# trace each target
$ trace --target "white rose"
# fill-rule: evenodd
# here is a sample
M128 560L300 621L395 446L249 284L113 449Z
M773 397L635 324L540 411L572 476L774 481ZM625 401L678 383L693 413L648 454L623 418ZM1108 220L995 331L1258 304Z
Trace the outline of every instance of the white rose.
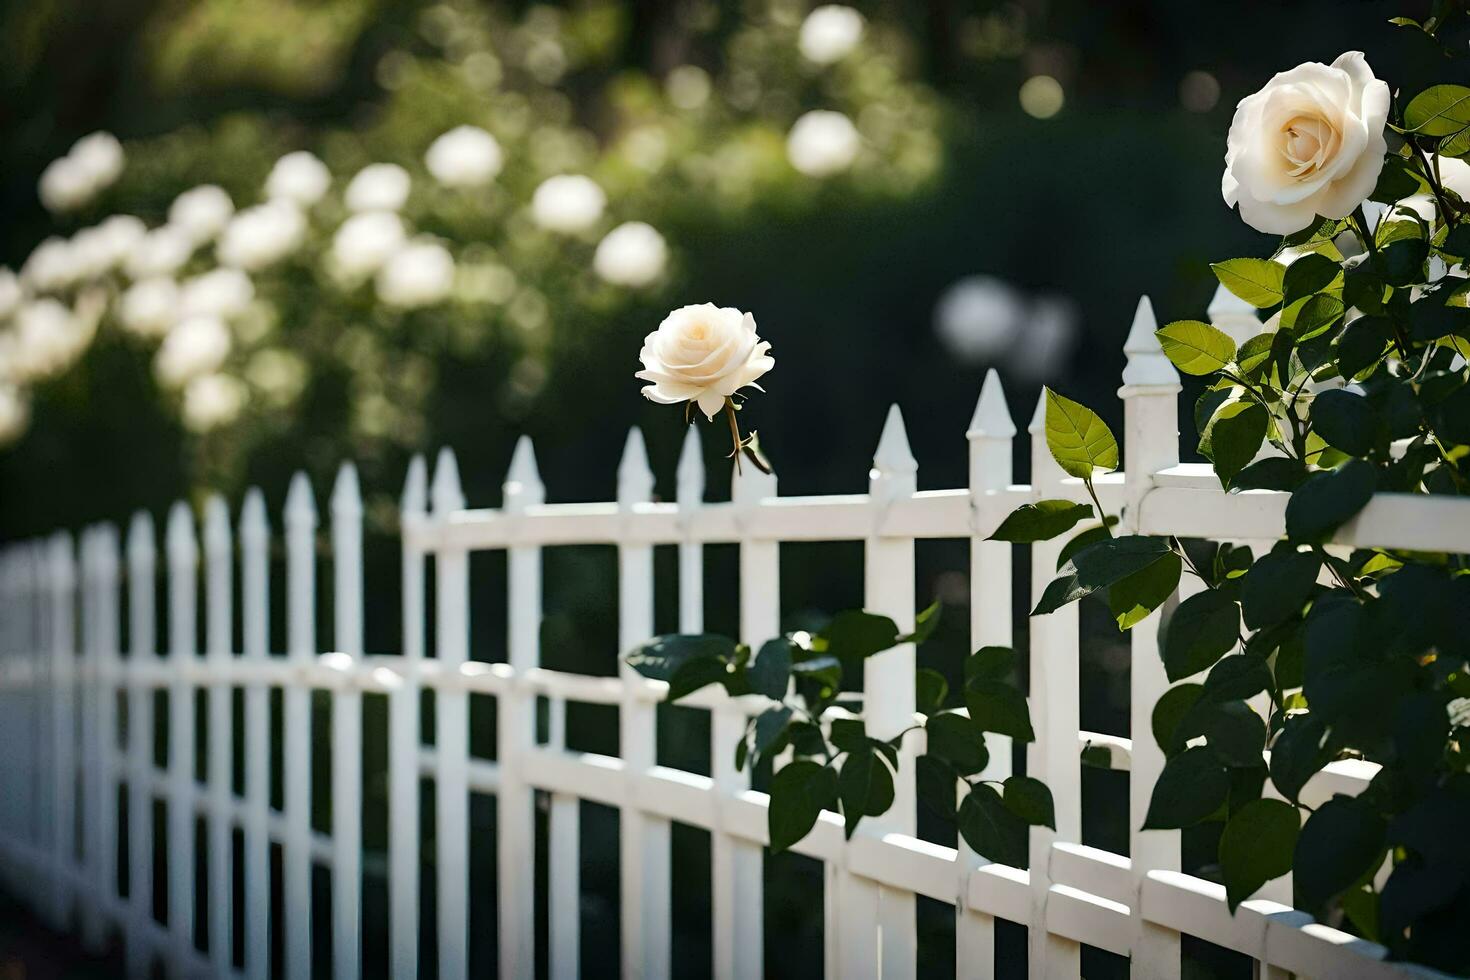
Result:
M89 308L81 315L54 299L43 298L23 305L17 313L15 320L15 345L10 370L18 380L28 380L54 375L72 364L87 349L97 326Z
M1470 162L1460 158L1436 157L1436 163L1439 169L1439 177L1443 188L1453 191L1457 195L1464 201L1470 202Z
M234 205L226 191L215 185L201 185L180 194L171 204L168 214L168 223L199 244L211 240L221 232L234 212Z
M127 330L140 335L154 337L163 335L176 318L179 301L179 290L173 279L164 276L144 279L133 284L122 295L119 306L119 317L122 324Z
M235 268L224 267L212 270L189 279L183 284L179 299L179 319L200 316L228 318L244 312L254 297L255 293L253 282L247 274Z
M159 381L167 387L178 388L197 377L215 371L224 361L233 346L228 329L221 320L211 317L196 317L182 321L169 331L155 358L154 368Z
M20 270L20 279L33 290L47 292L62 289L71 284L78 278L79 268L72 245L65 239L53 236L44 240L32 250Z
M411 177L404 168L392 163L379 163L366 166L353 177L345 192L344 199L347 209L355 212L376 211L396 211L402 208L406 202L411 188Z
M376 280L376 292L380 300L390 305L402 308L411 308L431 305L447 298L453 286L455 270L454 260L448 251L440 244L431 240L414 241L402 248L387 261L379 271Z
M403 224L397 213L378 211L354 215L346 220L334 235L330 255L335 270L350 280L374 272L403 246L406 236Z
M223 264L254 271L275 263L296 250L305 238L306 226L303 214L295 204L283 199L277 199L239 212L224 230L217 247L217 254Z
M1227 204L1239 207L1242 220L1258 230L1273 234L1289 234L1308 226L1316 215L1337 219L1348 215L1371 194L1384 163L1386 144L1384 132L1390 99L1389 86L1374 77L1361 52L1347 52L1330 66L1309 62L1275 76L1265 87L1239 102L1228 137L1222 193Z
M274 165L266 181L266 196L271 199L285 199L303 207L308 207L322 198L331 185L331 175L324 163L308 151L296 151L282 156Z
M600 186L584 175L559 175L546 179L534 192L531 204L532 217L538 225L548 230L573 235L591 228L600 219L606 204L606 197Z
M503 151L494 136L480 128L462 125L439 136L430 146L425 157L426 167L436 180L447 187L469 187L482 186L495 178L503 167Z
M651 226L642 222L627 222L611 230L598 245L593 258L594 271L604 280L615 285L634 287L646 286L658 278L667 263L667 247L663 236Z
M794 124L787 138L787 156L793 167L801 173L814 177L827 177L847 169L854 162L861 146L861 138L852 121L841 113L828 110L813 110L802 115Z
M119 141L110 133L99 131L79 139L68 152L68 157L76 161L91 181L94 191L100 191L113 183L121 175L125 162L124 151Z
M803 56L814 63L825 65L839 61L854 49L862 38L865 26L862 15L851 7L830 4L817 7L803 20L798 37L798 46Z
M91 176L77 160L68 155L52 161L42 172L38 185L38 195L44 207L53 214L77 210L91 200L96 191Z
M655 331L647 336L639 356L645 368L634 376L652 383L641 390L647 399L664 405L692 401L711 419L724 407L726 399L745 386L759 387L757 380L774 367L774 360L769 354L770 344L759 339L753 317L735 308L720 308L710 304L685 306L670 313Z
M195 246L193 239L186 233L168 224L147 233L128 257L125 264L126 270L132 278L139 279L172 274L179 270L192 256Z

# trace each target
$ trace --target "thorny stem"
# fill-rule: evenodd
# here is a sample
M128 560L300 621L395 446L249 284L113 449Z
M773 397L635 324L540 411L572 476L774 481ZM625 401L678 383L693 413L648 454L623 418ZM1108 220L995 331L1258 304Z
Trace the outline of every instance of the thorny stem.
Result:
M1370 229L1363 207L1360 203L1351 217L1359 238L1372 259L1375 267L1383 269L1381 257L1375 238ZM1394 332L1394 343L1402 362L1408 364L1408 356L1406 338L1398 319L1395 315L1391 320Z
M732 451L730 455L734 460L737 475L741 472L741 459L743 443L739 430L735 404L731 398L727 397L725 401L725 413L728 418L732 441Z
M1413 151L1424 172L1427 181L1435 197L1447 226L1452 230L1455 226L1455 210L1444 196L1442 185L1439 176L1438 155L1432 165L1424 151L1414 139L1410 138L1406 141Z
M1096 508L1096 511L1105 533L1108 538L1114 537L1108 524L1107 517L1096 493L1091 476L1083 478L1084 485Z

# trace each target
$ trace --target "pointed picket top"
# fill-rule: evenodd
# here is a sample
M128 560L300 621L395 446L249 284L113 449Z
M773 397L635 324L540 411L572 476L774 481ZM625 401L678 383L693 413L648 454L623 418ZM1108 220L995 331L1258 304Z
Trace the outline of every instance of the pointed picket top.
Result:
M1257 319L1256 308L1233 293L1222 284L1219 284L1207 307L1207 314L1212 322L1229 317L1242 316Z
M170 565L186 565L194 563L199 555L192 512L188 504L181 500L175 502L171 507L168 515L165 533L165 547Z
M117 526L108 521L97 525L97 565L98 573L106 581L116 577L120 564L119 558L120 542Z
M676 473L676 499L679 504L686 506L697 506L703 501L706 476L701 440L696 425L689 425L678 462Z
M1028 433L1033 436L1044 436L1045 430L1046 396L1046 388L1042 388L1039 394L1038 399L1027 428Z
M223 497L213 493L206 501L204 513L204 529L203 536L206 553L213 557L228 555L230 544L229 514L227 505Z
M408 467L400 500L400 510L404 513L422 514L427 511L428 499L428 483L426 462L422 454L415 453L412 457Z
M129 567L142 568L150 567L154 561L156 549L153 520L148 512L140 510L134 513L130 521L126 544Z
M243 544L258 545L268 540L269 530L268 519L263 495L258 487L250 487L245 495L240 518L240 536Z
M361 516L362 510L361 492L356 468L352 462L348 461L340 465L330 500L331 511L334 519L344 519L349 520Z
M640 429L634 425L629 432L617 473L617 502L624 505L649 501L652 497L654 488L654 476L649 463L644 439Z
M434 513L441 516L455 510L464 509L465 501L461 487L456 456L448 446L441 448L437 457L430 488L430 496Z
M287 527L315 527L317 522L317 513L311 486L304 471L297 471L291 479L285 503L284 520Z
M76 582L76 556L70 533L59 531L49 537L47 545L47 559L49 566L49 577L52 587L56 589L65 589L73 587Z
M876 475L912 474L917 472L917 462L912 453L900 409L896 403L890 407L873 459L873 468Z
M533 444L529 435L522 435L518 440L512 454L503 488L504 507L508 510L521 510L527 506L543 503L545 498L545 489L540 477L536 462Z
M992 367L987 372L966 436L970 439L1012 439L1017 431L1006 400L1001 382L996 370Z
M1125 387L1165 387L1178 388L1180 384L1179 376L1173 365L1164 354L1155 333L1157 329L1157 321L1147 295L1141 297L1124 348L1127 361L1122 377Z

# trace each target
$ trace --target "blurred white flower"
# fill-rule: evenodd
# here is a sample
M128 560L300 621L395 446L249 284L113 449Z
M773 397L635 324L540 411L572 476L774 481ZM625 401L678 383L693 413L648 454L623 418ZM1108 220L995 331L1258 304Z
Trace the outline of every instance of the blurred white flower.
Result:
M213 317L196 317L181 321L170 330L156 354L154 364L155 373L160 383L172 388L181 387L192 379L215 371L229 354L232 344L229 330L222 321Z
M255 289L250 277L238 268L222 267L196 276L183 283L180 291L178 317L182 319L201 316L229 318L245 311L254 297Z
M306 236L306 222L301 210L290 201L278 199L240 211L229 223L222 234L217 247L217 255L223 264L251 271L261 269L278 261L298 249Z
M1033 303L1026 320L1009 352L1008 361L1010 368L1021 378L1029 382L1053 379L1076 343L1078 328L1078 313L1075 305L1070 300L1059 297L1041 297Z
M1046 119L1053 117L1063 108L1065 101L1065 92L1060 82L1050 75L1036 75L1027 79L1022 85L1018 93L1018 98L1023 111L1035 118Z
M51 162L44 170L39 181L38 192L43 205L53 213L74 210L84 205L117 180L124 166L124 154L120 143L108 132L95 132L77 141L65 156Z
M42 298L22 305L15 318L15 346L13 353L12 375L19 380L28 380L50 376L70 366L89 345L97 324L89 308L86 315L78 315L54 298Z
M663 271L667 261L667 247L663 236L651 226L643 222L627 222L613 229L601 240L594 254L593 267L598 276L612 284L633 287L645 286L657 279Z
M861 147L861 138L856 128L849 118L841 113L828 110L812 110L799 117L790 131L787 141L787 156L793 167L801 173L814 177L827 177L846 170L854 161Z
M10 444L20 437L26 430L30 417L28 400L23 392L14 385L0 384L0 445Z
M324 163L308 151L295 151L279 158L268 176L265 189L267 198L274 200L281 199L292 202L302 207L308 207L322 198L330 187L331 175Z
M193 254L194 243L190 236L180 230L169 225L164 225L147 233L128 257L125 264L126 271L134 280L174 274L181 268Z
M273 348L267 348L254 354L246 366L245 373L250 382L271 401L282 405L290 402L302 391L309 377L309 369L305 361L298 355L289 351Z
M449 187L470 187L481 186L493 180L501 171L503 164L503 153L499 143L491 134L477 127L462 125L441 135L430 145L425 158L426 167L439 183Z
M801 25L798 40L798 47L804 57L817 64L825 65L839 61L854 49L864 36L865 24L862 15L853 8L841 5L831 4L815 7Z
M376 292L379 299L389 305L405 308L427 306L441 301L449 295L454 283L455 266L452 256L442 245L432 240L418 240L409 243L391 256L378 272L376 280Z
M700 67L693 65L681 65L670 71L665 81L665 91L670 102L679 109L690 110L697 108L706 102L711 92L712 84L709 74Z
M531 208L533 220L541 227L556 232L572 234L590 229L600 219L606 204L606 197L600 186L586 176L565 174L549 178L538 186L532 197Z
M20 269L20 279L33 290L47 292L63 289L77 279L78 267L73 255L70 243L58 237L53 236L44 240L32 250Z
M119 318L125 329L142 336L153 337L162 336L177 318L179 303L179 288L172 278L160 276L137 281L122 294L119 306Z
M248 399L248 390L242 382L230 376L214 373L193 378L184 389L182 404L182 415L185 426L196 433L205 432L233 421L244 407Z
M935 308L935 330L940 340L953 356L966 363L975 364L993 361L1014 342L1024 314L1022 299L1010 285L993 277L976 275L963 278L948 287L940 297Z
M18 307L24 298L24 291L19 279L14 272L7 267L0 266L0 320L8 318Z
M81 230L71 239L70 250L75 278L90 279L102 276L126 260L147 234L147 228L139 218L127 215L115 215L95 226Z
M393 163L376 163L364 167L351 180L345 192L344 200L348 210L356 212L375 211L396 211L402 208L406 202L411 188L410 174L403 168Z
M215 238L224 228L234 212L234 205L229 196L223 189L215 185L201 185L180 194L171 204L168 214L168 224L182 232L198 245Z
M375 271L403 245L406 235L402 221L397 214L389 211L373 211L351 216L340 226L333 238L330 257L335 269L349 279L367 275Z

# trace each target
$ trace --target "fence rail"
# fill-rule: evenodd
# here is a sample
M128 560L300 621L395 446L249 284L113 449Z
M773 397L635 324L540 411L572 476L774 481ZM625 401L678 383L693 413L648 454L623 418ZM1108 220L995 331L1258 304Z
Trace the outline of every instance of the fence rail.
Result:
M228 507L218 496L206 502L201 533L185 503L169 511L162 552L167 581L167 649L155 650L155 526L139 513L122 541L112 525L6 546L0 557L0 874L59 928L76 928L91 949L121 934L130 975L145 978L159 961L175 976L268 978L272 931L281 931L287 980L306 980L312 972L312 868L330 871L332 968L340 980L358 976L361 952L362 697L387 696L390 968L394 978L415 978L420 965L419 780L434 782L437 977L460 980L468 973L470 792L496 795L499 975L532 976L536 965L535 798L548 797L548 972L557 979L579 974L579 801L619 809L622 974L658 978L670 972L672 822L711 832L713 975L749 978L763 973L761 903L767 800L731 762L745 723L768 703L707 688L685 702L711 713L711 776L657 765L655 707L667 688L621 668L617 677L578 675L539 667L543 547L574 544L616 545L619 649L628 649L653 633L654 546L677 545L680 630L703 629L703 545L738 544L740 637L757 642L780 631L779 544L802 541L864 541L866 606L913 626L915 541L958 538L969 541L972 644L1012 643L1012 545L983 540L1016 505L1045 496L1086 497L1049 459L1036 415L1031 424L1031 484L1012 483L1013 420L992 372L969 427L969 487L923 492L896 406L877 444L868 494L780 498L775 478L747 470L726 503L705 503L702 458L692 429L678 466L675 502L658 503L640 432L630 433L610 504L547 504L528 439L516 445L500 510L466 510L453 452L441 450L430 481L422 458L411 463L401 504L403 643L399 655L368 654L363 645L362 504L355 469L343 465L329 500L333 651L316 651L317 512L304 474L293 479L284 509L286 650L269 652L271 528L260 492L246 494L233 541ZM1221 886L1181 873L1179 832L1138 830L1164 757L1150 735L1150 709L1168 685L1158 653L1156 617L1131 631L1131 738L1079 730L1079 627L1075 605L1031 622L1029 697L1037 734L1025 762L1055 793L1057 829L1032 828L1028 872L917 836L912 761L923 745L922 730L906 735L894 809L844 841L840 817L827 812L795 851L824 862L825 969L830 976L902 978L916 975L916 895L953 905L959 972L982 978L995 972L995 919L1026 925L1032 977L1078 977L1083 944L1130 957L1135 977L1177 976L1185 933L1250 956L1262 977L1433 977L1432 972L1385 960L1384 948L1318 923L1290 907L1290 880L1276 880L1230 915ZM1256 542L1282 535L1285 493L1223 493L1207 467L1178 463L1178 378L1157 347L1145 298L1124 349L1124 470L1099 481L1101 502L1130 532ZM1467 502L1383 493L1337 534L1336 544L1470 552ZM1102 746L1129 777L1128 856L1081 844L1080 747ZM490 550L507 553L507 662L469 660L469 555ZM864 715L877 737L898 734L914 719L914 650L903 646L866 664ZM330 833L312 829L311 692L330 691ZM564 738L568 702L617 706L620 757L569 750ZM469 695L497 699L497 762L472 758L467 740ZM1316 776L1301 796L1309 804L1366 787L1373 765L1340 761ZM271 806L269 692L283 691L282 808ZM1046 586L1060 543L1033 544L1028 597ZM152 906L155 851L166 854L168 909L160 921ZM154 762L156 693L167 693L167 765ZM270 850L278 843L284 915L272 916ZM434 695L434 746L420 742L420 693ZM233 961L235 882L243 892L243 963ZM995 737L989 778L1009 774L1009 744ZM233 790L231 747L244 745L244 793ZM433 561L433 656L429 655L426 562ZM233 650L235 572L239 574L241 650ZM537 699L549 704L549 736L537 738ZM205 731L204 781L196 780L196 732ZM155 803L167 812L166 840L153 839ZM208 874L195 880L196 819ZM195 640L203 568L204 650ZM231 710L235 690L244 691L241 731ZM195 888L202 883L206 915L195 921ZM129 819L119 840L119 793Z

